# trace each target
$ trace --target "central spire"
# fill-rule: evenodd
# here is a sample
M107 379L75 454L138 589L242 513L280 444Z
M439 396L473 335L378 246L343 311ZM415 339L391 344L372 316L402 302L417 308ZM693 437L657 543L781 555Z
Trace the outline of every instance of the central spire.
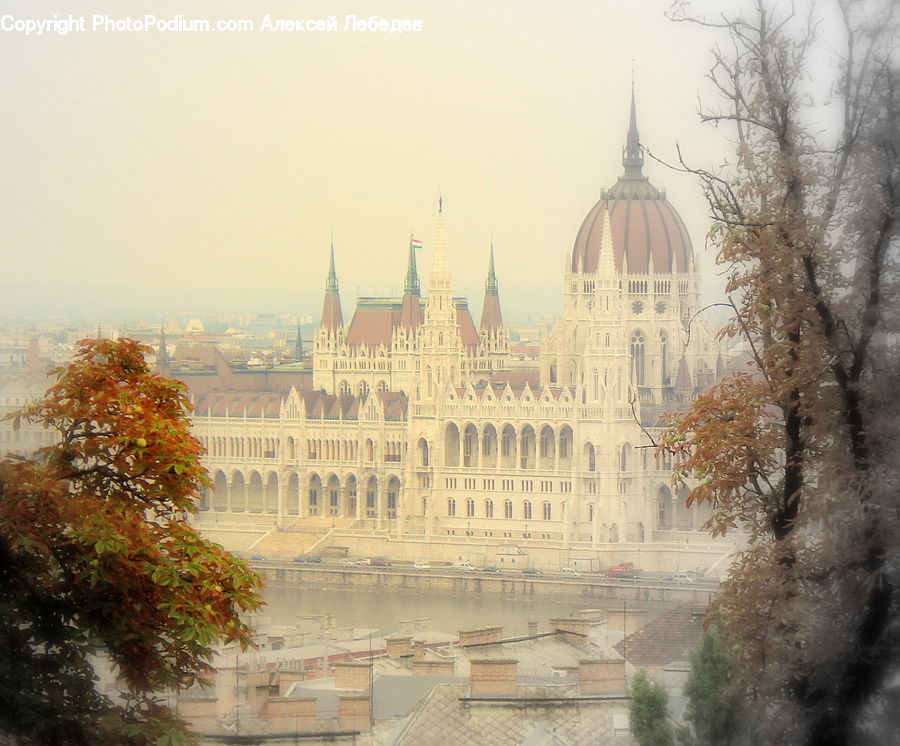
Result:
M643 154L643 149L640 143L639 135L637 123L635 97L634 80L632 76L632 84L629 126L626 139L626 145L623 151L623 162L626 177L638 177L643 178L642 167L644 159Z
M455 314L452 295L452 278L447 258L444 238L443 201L440 197L434 237L434 246L428 280L428 292L426 304L426 316L429 321L435 321L439 319L443 322L455 319Z

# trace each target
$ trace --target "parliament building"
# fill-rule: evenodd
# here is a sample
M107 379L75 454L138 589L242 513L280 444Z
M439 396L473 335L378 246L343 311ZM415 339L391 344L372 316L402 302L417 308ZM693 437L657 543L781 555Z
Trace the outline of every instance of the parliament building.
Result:
M344 319L333 245L321 316L304 382L285 389L195 392L194 432L208 450L204 460L213 481L197 520L204 524L269 526L285 549L293 532L318 527L317 549L337 540L329 532L448 546L447 556L460 556L454 542L553 547L586 552L705 540L699 531L707 515L671 487L671 460L652 446L669 413L687 407L691 398L725 373L719 345L699 311L699 276L686 226L664 194L645 177L633 96L621 175L613 187L603 191L577 231L562 274L563 311L541 340L539 357L529 361L513 354L503 318L500 287L490 247L482 312L476 321L465 299L454 296L452 246L444 245L444 211L439 207L428 280L420 282L414 245L410 245L402 298L359 298L351 318Z

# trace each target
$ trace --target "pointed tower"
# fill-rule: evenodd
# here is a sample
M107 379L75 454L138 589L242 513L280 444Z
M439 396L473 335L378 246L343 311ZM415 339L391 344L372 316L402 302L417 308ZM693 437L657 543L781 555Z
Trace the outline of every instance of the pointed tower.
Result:
M452 280L445 249L443 216L441 199L436 223L433 255L428 282L428 292L425 309L425 317L421 332L422 348L421 381L420 390L425 398L439 397L449 382L453 385L461 385L461 355L460 333L452 291Z
M170 371L170 360L167 348L164 324L161 324L160 331L160 342L156 360L156 368L159 373L163 375L168 375Z
M345 345L347 329L344 325L339 293L338 281L335 266L334 247L333 240L330 247L329 268L326 284L320 325L315 334L313 346L313 387L333 394L336 386L336 372L341 364L339 358L346 353Z
M493 240L491 240L489 259L489 266L487 278L485 285L485 292L480 325L481 329L489 333L496 333L503 326L497 278L495 273Z
M428 282L428 294L426 306L426 319L433 321L441 320L445 322L453 320L452 279L446 255L446 251L444 243L444 228L441 197L439 201L439 208L435 230L435 242Z
M412 331L422 324L423 318L420 296L420 287L415 257L416 245L411 234L410 238L407 271L404 287L404 295L402 301L400 320L400 325L404 330Z
M637 125L634 82L632 78L632 83L629 126L626 138L626 144L623 150L622 162L625 169L624 178L645 178L642 172L642 168L644 160L643 149L640 144L640 140Z
M334 330L343 326L343 320L339 292L338 280L335 269L334 247L332 242L330 249L329 272L326 281L326 286L321 319L321 326L323 329Z
M679 366L675 383L676 394L685 399L689 398L693 390L693 385L686 356L682 355Z

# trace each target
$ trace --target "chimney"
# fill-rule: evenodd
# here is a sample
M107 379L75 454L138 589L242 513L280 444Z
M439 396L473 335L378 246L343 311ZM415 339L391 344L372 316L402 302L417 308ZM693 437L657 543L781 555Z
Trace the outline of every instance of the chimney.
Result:
M517 692L517 660L470 660L470 690L471 696L515 696Z
M415 640L413 646L413 660L421 660L425 658L426 644L425 640Z
M579 661L578 676L579 691L581 695L622 693L626 690L625 667L625 660L585 660Z
M317 729L317 701L314 697L268 699L263 715L269 731L312 731Z
M589 619L566 618L561 619L550 619L549 622L551 627L554 631L561 632L566 640L580 648L586 650L590 647L589 638L591 623Z
M647 610L639 608L619 608L607 610L607 631L623 632L626 636L631 634L644 627L647 623Z
M411 666L411 671L413 675L422 675L453 676L455 671L455 659L444 660L432 659L423 659L421 660L413 660Z
M367 662L339 662L334 665L334 670L335 688L341 690L368 690L370 685L372 670L372 664Z
M386 649L388 657L392 659L397 659L411 655L411 645L412 639L408 636L402 637L391 637L386 639Z
M496 626L494 627L486 627L468 630L463 630L459 631L459 643L460 647L465 647L473 645L489 643L498 643L502 641L502 627Z
M32 337L29 342L29 346L27 356L27 369L29 373L39 373L44 372L40 357L39 341L37 337Z

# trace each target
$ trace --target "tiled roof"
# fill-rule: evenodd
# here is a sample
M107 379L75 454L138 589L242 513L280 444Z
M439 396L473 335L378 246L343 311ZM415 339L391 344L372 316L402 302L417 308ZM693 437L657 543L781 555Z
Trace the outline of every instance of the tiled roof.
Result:
M456 311L456 319L459 326L460 336L463 344L467 347L474 347L478 345L480 340L478 333L468 308L467 302L463 299L454 299Z
M377 396L381 402L384 409L385 421L402 421L406 419L408 401L408 397L401 392L378 392Z
M351 321L347 336L347 343L352 346L361 345L373 346L380 344L390 346L393 330L399 323L401 311L401 303L397 300L373 299L361 298Z
M281 394L262 392L224 392L218 393L200 394L195 400L195 413L202 416L222 417L231 414L237 416L272 418L278 418L282 399Z
M459 648L455 651L458 658L457 674L468 676L470 660L497 660L514 659L518 661L517 671L519 676L536 677L552 677L555 671L566 669L577 669L580 660L598 656L577 647L565 639L561 632L499 643L483 644Z
M689 653L699 641L702 631L702 625L706 604L685 603L661 615L614 646L629 662L638 667L651 666L664 666L676 660L686 659Z
M538 390L540 383L540 372L538 368L518 368L509 370L499 371L493 375L491 381L497 391L497 384L503 385L507 383L515 390L523 388L526 382L532 390Z
M397 746L518 746L538 730L548 730L562 738L557 744L569 743L575 746L624 746L631 743L629 736L619 736L613 731L612 713L627 711L627 703L624 699L602 700L573 699L568 701L530 699L517 701L460 701L469 694L465 685L440 684L418 705L391 742Z

